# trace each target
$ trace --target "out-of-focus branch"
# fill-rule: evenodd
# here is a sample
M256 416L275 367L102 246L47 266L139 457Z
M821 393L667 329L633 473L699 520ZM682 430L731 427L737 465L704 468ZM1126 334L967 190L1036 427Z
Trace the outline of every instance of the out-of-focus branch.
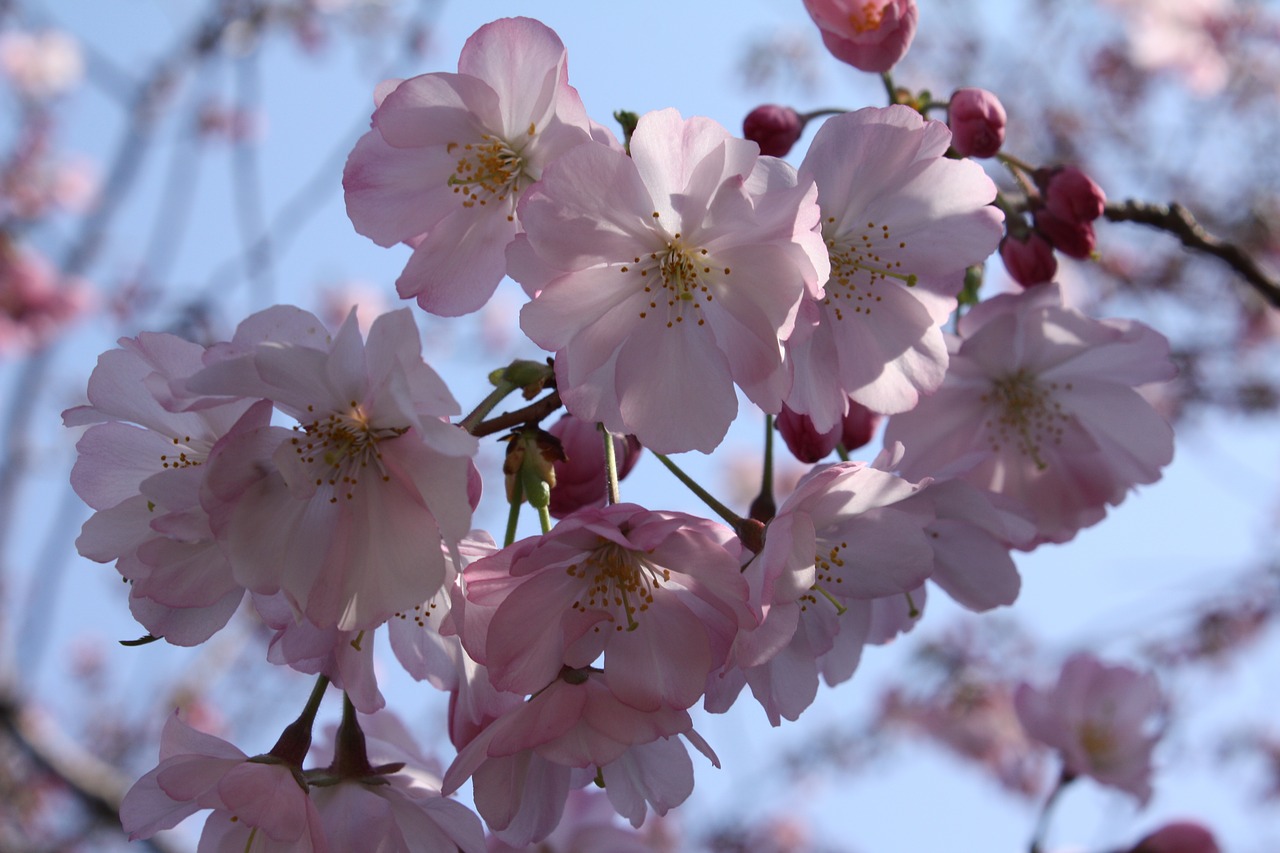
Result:
M91 815L106 826L118 826L120 806L129 783L116 769L77 745L50 723L23 709L17 700L9 693L0 693L0 729L40 768L58 778L82 801ZM180 849L161 839L153 839L137 842L157 853L181 853Z
M1187 209L1176 202L1168 205L1157 204L1130 199L1122 202L1108 202L1103 213L1107 220L1115 222L1135 222L1163 230L1175 236L1188 248L1212 255L1224 261L1243 277L1272 306L1280 308L1280 280L1270 274L1250 255L1238 246L1210 235Z

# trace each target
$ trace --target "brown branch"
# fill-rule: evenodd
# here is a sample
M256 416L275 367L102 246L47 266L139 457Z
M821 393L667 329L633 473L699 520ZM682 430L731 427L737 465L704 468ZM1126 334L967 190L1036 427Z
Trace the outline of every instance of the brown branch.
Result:
M1130 199L1122 202L1108 202L1103 213L1107 220L1115 222L1135 222L1163 230L1177 237L1185 247L1214 256L1225 262L1258 291L1271 306L1280 308L1280 280L1270 274L1251 256L1238 246L1210 235L1184 206L1175 202L1168 205L1156 204Z
M129 782L118 770L85 750L69 739L50 722L22 708L12 695L0 693L0 732L6 733L21 750L39 767L65 784L84 804L88 811L95 819L108 826L119 826L119 809ZM152 838L138 842L156 853L179 853L180 849L162 838Z
M508 412L478 424L471 432L478 438L498 433L508 429L530 423L537 423L558 409L562 404L558 391L553 390L550 394L519 410Z

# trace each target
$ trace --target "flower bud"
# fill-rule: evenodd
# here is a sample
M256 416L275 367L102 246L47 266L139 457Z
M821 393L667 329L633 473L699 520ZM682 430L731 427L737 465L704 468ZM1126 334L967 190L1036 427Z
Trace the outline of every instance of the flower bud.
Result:
M1096 246L1096 237L1091 222L1067 219L1046 208L1041 208L1034 213L1035 229L1049 241L1055 249L1072 258L1085 259L1091 256Z
M1105 208L1106 197L1101 187L1078 168L1069 165L1038 171L1036 178L1044 197L1045 207L1056 216L1068 221L1078 223L1091 222L1102 216Z
M836 58L861 70L876 73L888 71L905 55L914 37L918 21L917 0L804 0L804 5L821 32L825 46Z
M994 156L1000 149L1004 140L1007 117L1004 107L994 93L978 88L962 88L953 93L948 110L948 123L953 134L952 145L961 156L984 158Z
M841 430L841 444L846 451L852 451L869 444L876 432L882 419L881 415L850 399L848 409L843 419Z
M1037 232L1029 232L1022 238L1009 233L1000 243L999 252L1006 269L1013 280L1024 287L1029 287L1051 281L1056 274L1058 265L1051 244Z
M1188 821L1178 821L1166 825L1156 830L1141 840L1129 853L1220 853L1220 848L1213 834L1206 828L1199 824Z
M798 461L810 464L815 463L830 455L841 440L841 425L837 425L825 433L817 432L810 417L793 411L784 405L781 411L776 417L776 425L788 448Z
M805 121L795 110L789 107L771 104L766 104L753 109L745 118L743 124L743 134L745 138L758 144L762 155L780 157L785 156L799 139L804 129Z

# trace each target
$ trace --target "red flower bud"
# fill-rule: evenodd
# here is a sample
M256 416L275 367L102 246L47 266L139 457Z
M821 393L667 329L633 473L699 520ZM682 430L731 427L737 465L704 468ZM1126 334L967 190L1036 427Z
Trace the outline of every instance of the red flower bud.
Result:
M1009 233L1000 243L999 252L1006 269L1013 280L1024 287L1050 282L1057 272L1057 264L1052 245L1039 233L1031 232L1022 239Z
M1208 829L1197 823L1186 821L1181 821L1168 824L1154 831L1139 842L1129 853L1220 853L1220 848L1214 836Z
M1096 238L1091 222L1067 219L1046 208L1042 208L1034 213L1035 228L1042 235L1059 251L1072 258L1083 259L1090 257L1096 246Z
M791 107L768 104L757 107L746 116L743 123L743 134L746 139L756 142L760 147L761 154L770 156L781 157L788 153L801 136L805 123L804 119Z
M1102 216L1105 207L1106 197L1099 185L1076 167L1068 165L1040 171L1036 177L1044 198L1045 205L1054 215L1070 222L1080 223L1093 221Z
M1003 144L1007 119L1006 111L996 96L989 91L977 88L962 88L953 93L948 110L948 123L953 134L952 145L962 156L984 158L994 156Z

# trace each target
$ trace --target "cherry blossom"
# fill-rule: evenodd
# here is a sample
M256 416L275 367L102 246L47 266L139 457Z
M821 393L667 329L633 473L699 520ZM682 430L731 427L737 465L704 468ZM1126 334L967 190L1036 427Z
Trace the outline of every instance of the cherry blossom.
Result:
M766 528L764 549L747 569L754 604L761 611L762 623L739 634L728 665L709 679L707 708L715 712L726 710L742 687L748 684L775 726L784 718L794 720L815 698L820 674L831 686L852 677L865 643L885 640L910 626L919 603L916 592L933 570L934 557L924 525L934 520L917 505L906 511L901 507L923 487L862 463L853 462L819 467L801 481ZM891 597L905 603L910 596L912 605L898 608L886 604Z
M892 68L906 53L914 37L918 16L916 0L804 0L805 7L821 31L824 44L835 57L863 71L884 72Z
M212 809L199 850L226 850L228 833L238 836L242 849L248 849L246 842L259 834L291 851L327 851L318 814L297 769L279 760L253 759L222 739L192 729L174 715L169 718L161 738L160 762L157 767L142 777L126 794L121 805L121 823L131 839L148 838L160 830L170 828L201 809Z
M520 217L527 232L514 242L508 255L511 275L535 298L521 312L521 328L539 345L556 353L557 386L569 412L619 434L634 434L643 445L661 453L715 449L737 412L735 381L764 410L777 411L786 388L781 342L790 336L802 296L816 296L829 268L818 232L814 187L780 160L759 157L756 144L738 139L707 118L682 119L674 109L642 115L631 141L631 156L599 145L578 146L553 163L521 202Z
M1173 378L1166 339L1140 322L1092 319L1063 305L1058 285L1045 285L1017 294L1000 295L977 306L963 317L946 383L912 411L890 418L885 443L901 442L907 449L900 468L907 477L943 476L948 469L971 483L1026 503L1039 529L1035 542L1070 540L1078 530L1104 518L1106 506L1119 504L1133 485L1155 482L1173 454L1172 429L1134 387Z
M566 52L558 36L543 24L528 18L506 18L483 26L468 40L460 55L457 74L435 73L383 84L377 91L372 130L359 141L348 159L343 179L349 215L358 232L387 247L404 241L415 249L396 285L402 298L416 298L421 308L444 317L472 313L487 303L506 271L504 249L519 231L516 204L523 191L540 177L547 164L570 147L592 140L612 144L609 133L589 121L577 92L567 82Z
M97 512L86 522L76 545L83 555L100 562L113 562L130 584L130 604L136 617L153 635L184 646L203 642L226 623L245 595L214 537L200 499L206 463L214 448L244 431L265 427L271 414L269 405L238 398L195 411L171 412L164 405L171 382L184 379L203 367L204 348L171 335L144 333L136 338L121 338L120 347L102 354L87 386L89 403L62 413L67 426L92 425L77 442L78 457L70 479L77 494Z
M294 428L266 426L225 444L210 460L205 503L239 582L263 596L283 591L292 605L316 627L350 631L370 628L430 598L446 581L446 561L441 546L453 547L469 528L471 509L467 488L475 439L441 419L459 409L439 377L421 360L419 334L407 309L380 316L371 326L367 343L361 337L354 312L329 341L318 318L294 309L276 308L249 318L226 350L185 384L192 393L212 395L246 393L265 397L299 422Z
M819 130L800 170L802 179L815 179L822 213L822 233L830 256L831 276L822 299L806 301L787 349L795 383L785 401L792 410L809 415L820 433L840 422L850 398L876 412L891 414L913 408L922 393L929 393L942 382L948 358L940 326L954 309L967 265L981 262L995 250L1001 237L1002 215L990 205L996 188L977 163L946 159L951 134L944 125L903 106L865 109L829 119Z
M566 668L559 678L488 725L463 747L445 775L444 791L449 794L472 775L476 807L497 836L510 845L523 845L546 837L558 823L570 789L581 787L599 775L614 807L637 827L642 823L648 805L660 815L684 800L692 790L692 769L678 735L682 735L719 767L718 759L693 728L688 712L661 705L650 710L639 710L613 694L601 672Z
M603 654L603 677L616 697L638 709L687 708L699 701L708 672L721 666L738 629L753 622L746 605L747 587L739 572L740 547L732 531L719 524L680 513L649 511L632 504L619 504L599 509L584 509L566 518L548 534L523 540L491 557L472 563L464 572L466 592L459 629L465 647L475 660L486 665L494 687L518 694L534 694L556 679L563 667L576 669L592 665Z
M1132 793L1144 806L1151 797L1152 753L1163 732L1165 702L1155 677L1124 666L1109 666L1086 652L1072 656L1064 665L1055 686L1041 690L1026 684L1020 685L1015 695L1015 706L1020 721L1030 736L1060 752L1066 775L1087 775L1104 784Z

